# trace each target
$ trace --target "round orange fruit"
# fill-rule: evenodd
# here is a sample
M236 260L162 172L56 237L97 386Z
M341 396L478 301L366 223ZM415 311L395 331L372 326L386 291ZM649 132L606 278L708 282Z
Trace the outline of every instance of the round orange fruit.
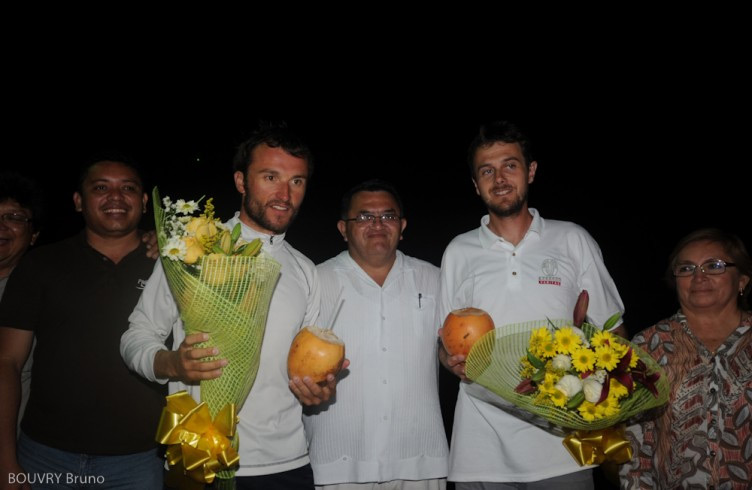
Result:
M493 320L488 313L481 309L472 307L468 307L452 311L447 316L442 328L441 339L445 349L451 355L460 355L467 356L473 344L482 336L495 328Z
M301 378L308 376L316 383L325 382L328 374L336 375L341 368L345 357L345 344L331 330L313 326L307 326L302 328L294 338L289 351L287 365L289 378L297 376Z

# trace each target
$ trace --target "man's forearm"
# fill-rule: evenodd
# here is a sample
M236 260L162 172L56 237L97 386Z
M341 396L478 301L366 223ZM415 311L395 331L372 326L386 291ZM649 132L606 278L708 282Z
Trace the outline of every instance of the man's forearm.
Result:
M623 323L617 327L610 330L610 333L612 333L621 337L625 339L628 339L628 332L625 325Z
M166 378L172 380L176 379L178 376L177 370L175 368L175 358L177 351L161 350L155 354L154 363L154 373L157 378Z

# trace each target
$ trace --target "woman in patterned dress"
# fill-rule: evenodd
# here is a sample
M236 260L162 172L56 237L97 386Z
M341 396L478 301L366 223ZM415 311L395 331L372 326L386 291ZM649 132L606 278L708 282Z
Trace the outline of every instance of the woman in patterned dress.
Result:
M627 430L635 451L633 460L621 468L621 487L627 489L639 488L662 489L686 488L719 489L750 489L752 478L752 317L747 301L752 273L752 261L739 237L714 229L701 229L681 239L670 256L668 275L677 292L680 308L676 314L637 334L632 340L652 355L665 369L671 388L669 403Z

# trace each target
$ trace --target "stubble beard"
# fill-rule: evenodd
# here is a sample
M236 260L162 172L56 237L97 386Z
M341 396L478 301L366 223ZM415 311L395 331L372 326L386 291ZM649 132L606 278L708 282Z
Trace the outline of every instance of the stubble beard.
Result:
M504 205L493 203L489 198L486 202L486 205L489 212L494 215L501 218L516 216L520 214L524 208L527 202L527 191L523 195L519 195L517 199L510 204Z
M266 207L273 204L278 201L271 201L265 205L259 201L251 197L248 187L246 185L246 199L243 200L243 207L247 215L262 228L273 232L277 234L285 233L294 220L298 213L298 209L292 207L292 203L286 202L284 204L291 207L292 213L287 221L280 223L268 219L265 213Z

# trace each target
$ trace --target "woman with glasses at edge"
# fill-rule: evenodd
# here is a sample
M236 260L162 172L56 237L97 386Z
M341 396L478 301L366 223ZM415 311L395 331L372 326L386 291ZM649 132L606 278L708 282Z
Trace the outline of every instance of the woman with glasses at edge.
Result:
M693 232L680 240L669 258L668 281L675 288L680 306L676 314L637 334L633 341L653 356L665 369L671 390L668 403L626 431L635 450L632 461L621 467L621 487L627 489L641 488L660 489L689 488L748 489L752 478L752 318L748 303L752 273L752 261L743 243L737 236L715 229L702 229Z

